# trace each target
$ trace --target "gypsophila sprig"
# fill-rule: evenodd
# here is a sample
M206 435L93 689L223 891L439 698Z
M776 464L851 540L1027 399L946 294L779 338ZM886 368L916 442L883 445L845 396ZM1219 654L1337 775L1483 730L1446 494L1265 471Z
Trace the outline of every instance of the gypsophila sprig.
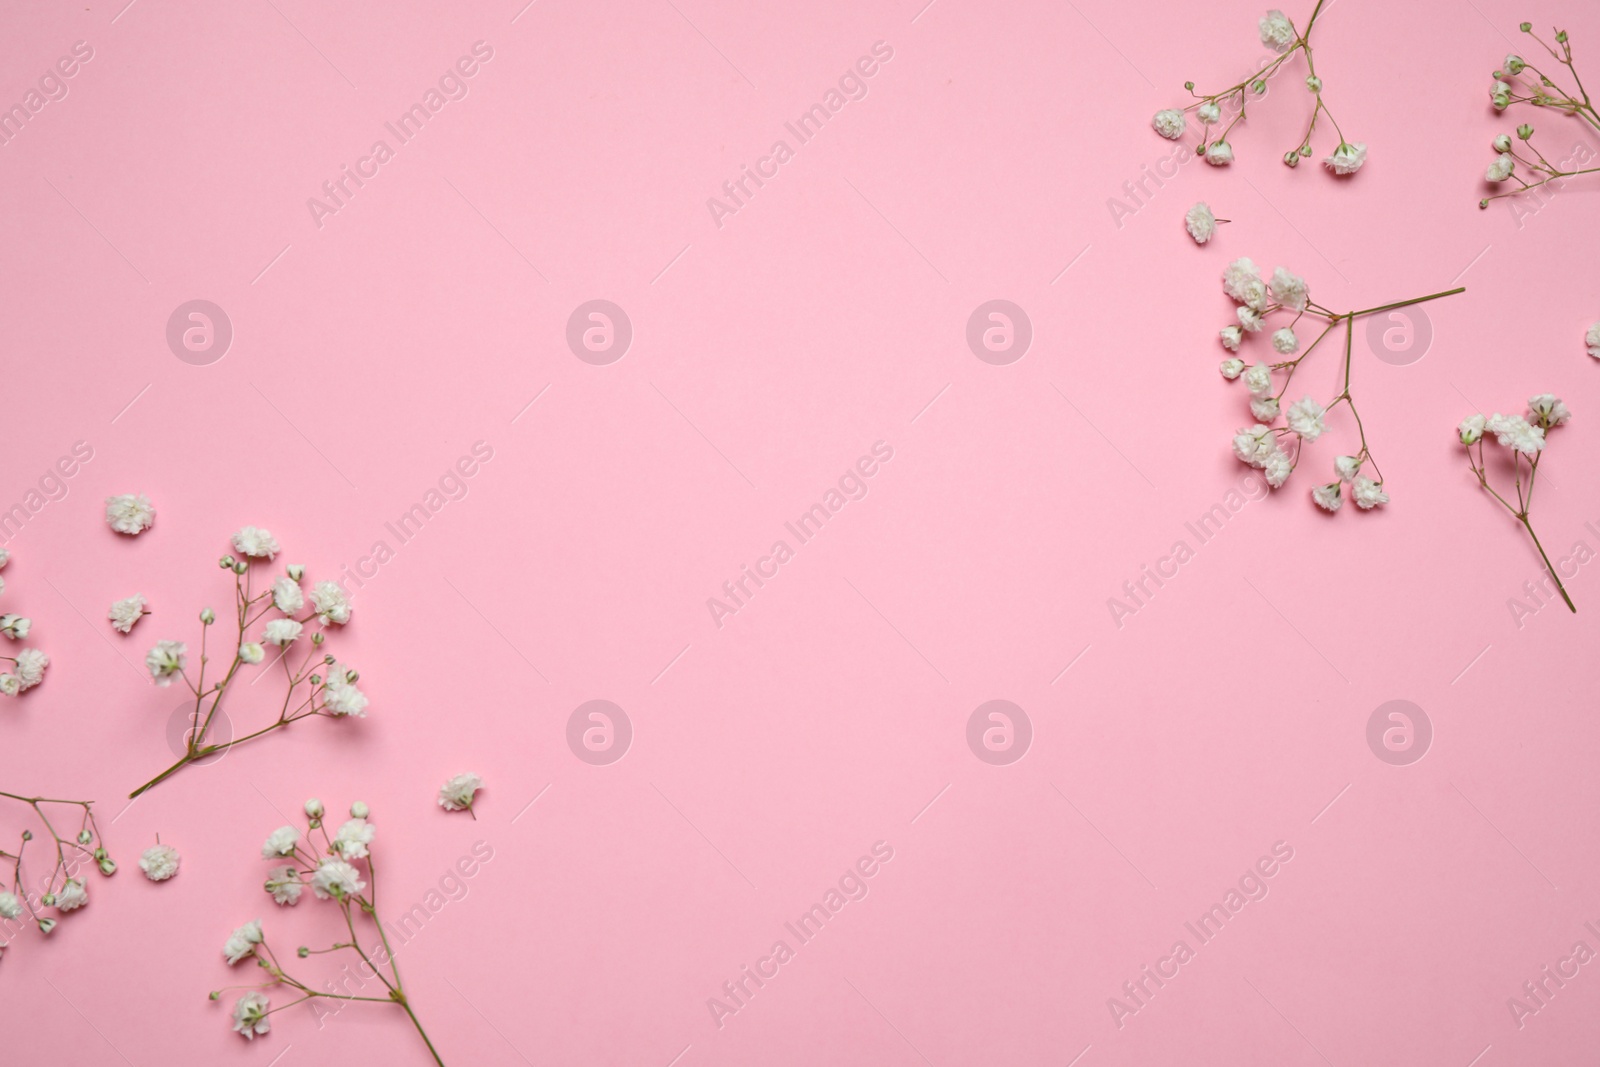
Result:
M1527 532L1564 601L1573 613L1577 609L1533 529L1530 518L1536 475L1548 442L1548 432L1570 420L1571 412L1561 399L1547 393L1530 397L1526 415L1474 414L1463 420L1457 427L1457 435L1466 452L1469 465L1481 488L1498 501ZM1489 437L1509 454L1513 487L1503 495L1490 484L1484 445ZM1509 499L1514 491L1516 505Z
M1235 159L1230 134L1245 118L1251 100L1265 95L1269 83L1296 54L1304 53L1306 64L1305 86L1315 102L1300 142L1281 156L1284 163L1292 168L1313 154L1311 144L1319 121L1324 115L1339 139L1323 162L1336 175L1354 174L1366 162L1367 144L1347 141L1325 100L1323 80L1317 75L1310 37L1327 1L1318 0L1302 31L1280 10L1269 10L1257 23L1261 43L1277 54L1254 73L1232 86L1213 92L1197 92L1193 80L1184 84L1194 101L1182 108L1168 108L1154 114L1152 126L1161 136L1177 141L1187 131L1190 112L1200 122L1200 138L1195 151L1214 166L1227 166Z
M240 555L223 555L217 565L233 575L235 637L227 643L229 666L219 679L208 682L208 636L217 619L211 607L199 612L200 637L193 663L188 643L169 639L157 640L145 658L154 686L165 688L180 682L193 695L194 705L184 753L177 762L129 795L136 797L192 763L317 715L336 719L365 716L368 699L358 686L358 671L323 650L330 628L348 623L352 609L344 589L333 581L318 581L307 594L301 587L306 575L302 565L289 565L281 576L257 577L280 550L277 540L265 529L247 525L232 536L232 545ZM212 732L224 701L238 684L244 668L260 666L267 657L266 644L279 652L262 670L281 666L283 695L276 719L257 729L226 740L215 740Z
M1312 489L1312 502L1327 511L1338 511L1344 499L1342 485L1349 484L1351 500L1363 511L1389 502L1380 469L1373 457L1351 389L1353 323L1356 319L1464 292L1464 287L1350 312L1335 312L1311 300L1306 280L1280 266L1266 279L1248 257L1230 262L1222 277L1224 292L1239 305L1235 309L1238 325L1229 324L1219 332L1221 343L1229 352L1238 352L1251 334L1265 336L1274 355L1252 365L1237 357L1224 358L1219 367L1225 380L1243 380L1250 395L1249 407L1256 424L1237 430L1232 447L1237 459L1263 472L1270 488L1281 488L1302 459L1305 447L1328 432L1327 418L1342 404L1350 411L1359 437L1359 448L1351 455L1340 455L1334 462L1335 479ZM1341 391L1324 404L1307 395L1291 402L1285 399L1297 369L1330 334L1342 326L1344 335ZM1307 318L1313 326L1324 324L1314 339L1302 349L1296 327ZM1274 315L1283 325L1269 330Z
M42 846L50 870L42 877L29 877L25 862L30 844L37 839L32 828L23 827L15 853L0 849L0 931L8 937L14 935L25 917L47 935L56 927L59 916L83 907L88 901L85 876L80 872L91 863L105 876L113 875L118 867L103 846L90 801L67 800L0 792L0 800L9 800L28 807L49 841L35 847L35 855ZM76 831L69 830L68 817L79 822ZM5 938L0 938L0 955L7 948ZM3 877L8 866L9 879Z
M1490 102L1496 112L1504 113L1514 105L1523 104L1561 115L1578 117L1596 132L1600 132L1600 115L1584 86L1574 64L1571 44L1566 30L1554 30L1552 42L1547 42L1525 21L1518 28L1550 56L1549 62L1531 52L1532 60L1515 53L1507 54L1500 68L1491 73ZM1491 201L1532 190L1563 179L1600 171L1600 166L1584 167L1575 165L1594 158L1592 150L1581 144L1566 161L1551 162L1533 142L1535 126L1524 122L1515 128L1515 137L1502 132L1490 144L1495 154L1484 175L1486 182L1503 186L1509 181L1516 183L1480 200L1480 208L1487 208ZM1570 87L1562 83L1570 78Z
M377 829L366 819L372 813L361 801L351 806L353 816L330 835L323 821L323 803L313 799L305 804L307 827L303 835L297 827L283 826L269 835L261 852L273 865L265 879L264 890L280 908L297 905L308 885L315 900L331 901L339 911L348 936L319 949L300 945L290 960L348 952L360 961L344 965L347 982L341 986L331 977L320 980L290 973L268 942L262 921L254 918L233 931L223 943L222 954L229 966L252 962L263 972L263 981L211 991L210 1000L219 1000L225 991L248 990L236 999L231 1016L233 1030L248 1040L270 1033L270 1015L315 999L399 1005L411 1021L439 1067L444 1063L409 1002L388 936L376 909L376 873L372 847ZM358 974L382 983L383 997L349 994L348 975L353 966ZM273 1007L268 991L288 990L294 998Z

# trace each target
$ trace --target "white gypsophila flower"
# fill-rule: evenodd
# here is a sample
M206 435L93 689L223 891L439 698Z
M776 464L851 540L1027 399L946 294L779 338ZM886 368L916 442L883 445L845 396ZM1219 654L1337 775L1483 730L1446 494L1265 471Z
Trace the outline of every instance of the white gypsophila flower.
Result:
M1513 145L1510 135L1502 133L1493 139L1492 147L1496 153L1507 153L1511 152Z
M153 525L155 511L147 497L141 493L109 497L106 501L106 520L116 532L135 536Z
M292 615L300 610L304 604L304 595L298 583L286 576L281 576L275 579L272 588L272 597L275 607L286 615Z
M1219 105L1214 101L1207 101L1199 106L1196 111L1196 115L1203 124L1210 125L1216 124L1220 120L1221 112Z
M142 594L137 593L132 596L113 602L110 606L107 617L111 622L113 629L126 635L145 613L148 602Z
M1230 351L1237 351L1243 338L1243 333L1239 326L1230 324L1219 331L1220 340L1224 347Z
M19 682L19 691L24 691L38 685L42 682L44 671L50 662L48 656L40 650L30 648L19 651L15 659L15 672Z
M10 557L9 550L0 547L0 569L3 569L9 561Z
M299 831L292 825L284 825L271 833L266 840L262 848L262 858L271 858L286 857L293 854L300 835Z
M20 679L11 672L0 673L0 695L13 697L18 695L22 688Z
M350 815L355 818L365 819L370 816L370 807L364 802L359 800L352 803L350 809Z
M1270 290L1273 298L1284 307L1297 311L1305 311L1309 298L1308 286L1303 277L1298 276L1280 266L1275 268L1270 283Z
M1234 454L1239 460L1257 468L1261 467L1267 454L1277 448L1273 433L1269 426L1258 424L1248 428L1240 428L1233 438L1232 446Z
M186 665L186 643L168 640L160 640L147 654L145 662L152 675L155 684L159 687L168 687L171 683L172 677L182 672Z
M270 1030L270 1021L268 1017L270 1002L266 995L258 991L251 991L238 998L233 1009L233 1030L249 1040L258 1035L266 1035Z
M13 640L21 640L26 638L31 628L31 620L22 616L8 613L0 616L0 633Z
M1254 304L1255 285L1261 284L1264 289L1259 270L1249 257L1239 257L1226 266L1222 275L1223 289L1226 295L1241 303Z
M1221 361L1219 370L1224 378L1231 381L1237 379L1245 369L1245 363L1237 358L1229 358Z
M325 624L334 623L342 625L348 622L352 610L344 590L334 582L325 580L316 583L311 592L311 599L314 610Z
M265 625L262 638L263 642L277 646L285 646L296 640L301 634L304 625L298 621L286 618L269 620Z
M1264 396L1272 392L1273 386L1271 375L1271 369L1268 364L1258 363L1249 366L1244 372L1243 379L1251 395L1258 397Z
M291 906L297 903L303 891L303 887L298 870L293 865L284 865L270 869L265 884L265 889L279 906Z
M1324 421L1326 410L1312 398L1304 397L1291 405L1286 414L1286 422L1289 428L1307 442L1315 441L1326 429Z
M254 558L272 558L281 548L269 531L263 528L247 525L233 534L231 541L234 549L242 555Z
M1261 468L1270 487L1275 489L1284 485L1293 470L1293 464L1288 454L1280 449L1275 448L1266 456Z
M223 953L229 965L233 965L252 953L255 945L263 943L263 934L260 920L253 920L234 930L225 943Z
M315 819L320 819L325 812L323 803L318 798L311 798L306 801L304 805L304 810L308 817Z
M1529 397L1529 416L1542 427L1548 428L1561 425L1570 420L1571 412L1562 400L1552 394L1546 393Z
M1216 141L1207 146L1205 150L1205 158L1208 164L1215 166L1227 166L1233 161L1234 155L1230 144L1225 141Z
M1543 428L1529 424L1526 419L1519 415L1506 416L1496 412L1487 420L1486 428L1497 435L1497 444L1532 457L1543 448L1545 435Z
M1263 326L1263 319L1260 313L1253 308L1242 305L1235 310L1241 327L1247 332L1253 333L1261 330Z
M483 785L483 780L477 773L467 772L451 777L440 789L438 801L443 808L450 811L470 809L474 803L475 794Z
M330 846L347 860L360 859L369 855L369 846L375 835L376 828L363 818L357 817L348 820L340 826Z
M245 642L240 645L239 654L240 661L246 664L253 665L261 663L266 655L262 644L251 642Z
M1352 480L1352 496L1359 509L1368 510L1389 502L1390 498L1383 489L1381 484L1363 476L1358 476Z
M1280 54L1289 50L1296 42L1298 38L1291 21L1281 10L1274 9L1268 11L1259 21L1258 25L1262 44Z
M359 871L349 863L342 859L330 857L323 859L311 879L311 885L316 898L327 899L331 897L348 897L359 893L367 886L359 877Z
M1343 455L1335 458L1334 464L1336 473L1342 482L1351 482L1360 470L1361 464L1354 456Z
M1590 356L1600 360L1600 322L1596 322L1587 329L1585 336L1585 342Z
M1187 210L1184 217L1185 227L1188 233L1197 244L1205 244L1216 233L1216 219L1208 204L1202 201L1196 203Z
M1271 337L1271 342L1274 349L1281 354L1287 355L1294 353L1299 347L1299 339L1291 327L1283 327L1274 332Z
M60 912L67 912L79 909L87 904L88 900L85 883L82 879L71 878L65 882L60 892L56 894L55 907Z
M138 862L138 866L151 881L164 881L174 876L178 872L181 856L173 846L159 843L144 850Z
M1254 397L1250 403L1250 409L1253 417L1262 422L1270 422L1278 416L1280 408L1279 400L1275 397Z
M1509 152L1502 152L1488 167L1485 174L1486 180L1498 183L1506 180L1513 173L1515 160Z
M1341 143L1332 154L1325 158L1323 162L1337 175L1347 175L1355 173L1363 166L1367 155L1367 146L1363 141L1354 143Z
M1169 108L1156 112L1152 120L1152 126L1161 136L1170 140L1177 140L1184 133L1186 126L1186 119L1184 114L1181 110Z
M1314 487L1312 491L1312 498L1316 505L1330 512L1336 512L1341 506L1343 501L1342 490L1342 483L1336 482Z
M329 667L329 673L322 692L323 707L335 716L350 716L365 717L365 709L370 701L348 677L350 671L344 664L336 663Z
M24 913L22 903L16 895L8 891L0 891L0 917L11 921L18 918Z
M1486 418L1481 414L1474 414L1462 420L1458 427L1459 440L1465 445L1475 444L1482 438L1487 422Z

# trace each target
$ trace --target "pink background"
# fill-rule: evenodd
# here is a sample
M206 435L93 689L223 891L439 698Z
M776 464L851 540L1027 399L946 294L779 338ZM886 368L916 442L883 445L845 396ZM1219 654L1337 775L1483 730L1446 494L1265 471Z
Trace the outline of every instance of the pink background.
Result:
M1338 0L1314 39L1329 103L1372 158L1352 181L1277 162L1308 114L1298 59L1239 133L1231 170L1188 162L1119 227L1107 202L1174 151L1148 125L1188 79L1220 86L1258 60L1257 3L743 4L710 1L421 3L7 4L0 19L0 102L12 103L80 39L94 57L1 153L6 445L0 507L11 507L79 440L95 455L14 538L3 608L30 615L53 662L44 686L0 707L0 788L94 798L122 871L50 937L23 932L0 965L7 1060L144 1064L428 1062L397 1010L357 1004L322 1026L302 1007L248 1047L205 993L231 979L218 950L231 928L259 915L279 946L327 936L331 910L275 908L261 891L260 841L308 796L372 804L388 901L415 903L480 839L495 855L400 955L414 1003L449 1063L708 1064L1574 1064L1591 1062L1600 1030L1600 964L1590 964L1520 1030L1505 1003L1600 921L1594 684L1600 569L1572 580L1579 616L1551 606L1517 624L1507 603L1541 572L1531 545L1473 484L1451 432L1459 417L1555 390L1577 413L1553 438L1535 518L1553 552L1599 547L1597 369L1580 342L1600 306L1593 282L1600 181L1574 183L1535 213L1476 209L1491 138L1520 119L1493 116L1485 89L1521 19L1565 20L1585 61L1600 55L1600 15L1582 5ZM1380 362L1358 336L1355 383L1393 503L1378 513L1317 514L1307 495L1353 432L1343 415L1285 491L1247 506L1120 629L1106 606L1246 472L1227 452L1244 393L1218 378L1221 266L1239 254L1304 273L1321 303L1352 308L1466 284L1467 294L1428 306L1432 348L1409 366ZM229 583L212 562L244 523L266 525L316 578L356 565L380 538L393 550L330 645L362 670L370 719L308 723L181 775L125 809L125 793L171 761L163 731L179 691L151 688L139 662L157 637L195 640L200 607L226 608ZM894 449L868 487L719 630L705 605L878 440ZM867 88L719 229L705 204L879 40L894 49ZM1295 854L1229 926L1119 1030L1106 1005L1279 840ZM320 230L305 204L480 39L494 58ZM879 840L894 860L720 1030L706 1005ZM1024 707L1035 732L1026 758L1005 767L980 762L964 740L972 709L997 697ZM968 314L994 297L1023 306L1035 336L1020 362L992 367L965 346ZM163 336L172 309L199 297L224 307L236 336L212 366L177 360ZM592 767L567 748L567 716L597 697L623 706L635 732L625 759ZM635 334L621 361L593 367L566 347L567 316L596 297L624 307ZM1424 760L1391 767L1367 748L1367 718L1393 698L1415 702L1436 731ZM494 456L409 544L385 531L480 439ZM146 491L160 517L137 541L107 530L103 498ZM477 822L435 806L437 784L468 767L488 778ZM157 833L184 853L180 876L155 886L133 864ZM1199 198L1233 221L1204 249L1181 233L1182 211ZM109 631L105 605L140 590L156 610L126 639ZM1536 114L1547 147L1595 142L1574 123ZM1331 351L1301 371L1325 400L1337 370ZM237 723L273 714L255 692L229 705Z

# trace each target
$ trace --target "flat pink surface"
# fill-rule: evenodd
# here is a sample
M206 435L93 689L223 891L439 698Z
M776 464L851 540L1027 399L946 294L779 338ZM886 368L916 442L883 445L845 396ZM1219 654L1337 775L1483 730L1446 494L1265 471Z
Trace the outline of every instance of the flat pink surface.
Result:
M1508 607L1541 569L1527 538L1475 488L1451 433L1458 418L1556 391L1577 413L1553 438L1535 517L1553 553L1600 549L1600 387L1580 337L1595 318L1600 181L1575 182L1539 208L1477 210L1490 139L1519 120L1492 115L1485 89L1523 18L1562 23L1599 79L1600 13L1577 3L1337 1L1314 39L1329 102L1372 157L1352 181L1277 162L1308 114L1298 59L1239 133L1231 170L1178 162L1148 122L1190 79L1220 85L1257 62L1256 3L717 2L183 3L8 4L0 18L0 104L19 100L79 40L94 56L0 153L5 439L0 509L21 503L77 441L94 455L8 538L3 609L30 615L53 663L43 687L0 705L0 789L94 798L122 869L48 939L25 930L0 963L4 1060L82 1064L425 1064L427 1054L396 1010L358 1004L323 1022L299 1007L247 1046L205 994L231 979L219 949L233 926L259 916L280 946L332 935L327 906L277 910L261 891L260 841L308 796L373 806L385 898L398 909L448 895L399 959L446 1063L704 1065L1581 1064L1600 1041L1600 965L1583 966L1519 1027L1506 1003L1600 928L1595 640L1600 567L1582 566L1569 585L1582 613ZM1187 526L1243 483L1227 441L1246 418L1242 389L1218 378L1221 267L1239 254L1304 273L1323 304L1352 308L1466 284L1468 293L1426 307L1432 346L1416 362L1381 362L1359 336L1353 374L1393 503L1377 513L1318 514L1307 493L1353 436L1344 414L1283 493L1249 500L1203 545ZM150 687L140 661L156 638L196 639L196 612L230 595L214 560L244 523L266 525L314 578L363 573L354 620L330 645L362 670L369 719L308 722L177 777L127 808L127 792L171 760L164 731L180 692ZM1020 361L991 366L966 346L967 317L992 298L1025 308L1034 338ZM191 366L167 347L168 316L194 298L220 305L235 333L220 361ZM1434 734L1425 759L1391 766L1367 746L1367 720L1391 699L1423 708ZM568 717L595 698L623 707L633 730L625 759L593 766L568 747ZM1021 706L1033 730L1025 759L995 766L968 748L968 717L989 699ZM633 336L623 359L596 366L568 349L568 317L596 298L625 308ZM786 930L880 841L893 855L808 943ZM493 53L408 143L386 131L478 42ZM891 453L808 544L785 530L874 447ZM893 54L807 143L786 129L875 48ZM1107 604L1182 541L1194 554L1120 626ZM707 1005L782 940L793 956L720 1025ZM134 541L107 530L102 499L133 490L156 502L157 525ZM1181 939L1193 957L1120 1020L1107 1002L1162 962ZM466 768L486 776L477 822L435 806L438 783ZM133 864L157 833L184 854L176 880L151 885ZM1242 882L1256 896L1206 943L1186 928ZM1182 211L1199 198L1233 221L1204 249L1182 234ZM748 166L777 173L720 220L706 203ZM706 605L749 566L770 574L719 627ZM337 212L314 219L306 199L361 165L370 175ZM109 631L106 605L141 590L156 610L126 639ZM267 681L228 705L236 723L273 715ZM1575 123L1537 115L1545 145L1594 144ZM405 542L389 526L435 490L440 508ZM494 857L462 884L445 876L481 840ZM1332 351L1301 371L1325 400L1337 373ZM447 477L477 441L493 455L469 480Z

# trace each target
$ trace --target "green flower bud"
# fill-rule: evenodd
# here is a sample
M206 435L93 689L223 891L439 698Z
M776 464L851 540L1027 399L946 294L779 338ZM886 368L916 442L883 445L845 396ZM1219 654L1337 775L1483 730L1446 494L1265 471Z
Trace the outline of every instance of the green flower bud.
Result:
M1323 86L1322 80L1315 75L1311 75L1306 78L1306 84L1309 90L1314 93L1319 93Z
M1516 133L1518 137L1525 141L1531 138L1534 132L1534 128L1528 124L1522 124L1517 127Z
M1531 22L1522 22L1519 27L1520 31L1524 33L1531 33Z
M310 954L310 949L306 946L302 946L297 949L297 955L301 958L307 958Z
M85 845L89 844L92 839L92 834L86 828L79 833L77 838L78 842Z
M231 555L225 555L219 559L218 564L221 569L232 569L235 563L235 557Z

